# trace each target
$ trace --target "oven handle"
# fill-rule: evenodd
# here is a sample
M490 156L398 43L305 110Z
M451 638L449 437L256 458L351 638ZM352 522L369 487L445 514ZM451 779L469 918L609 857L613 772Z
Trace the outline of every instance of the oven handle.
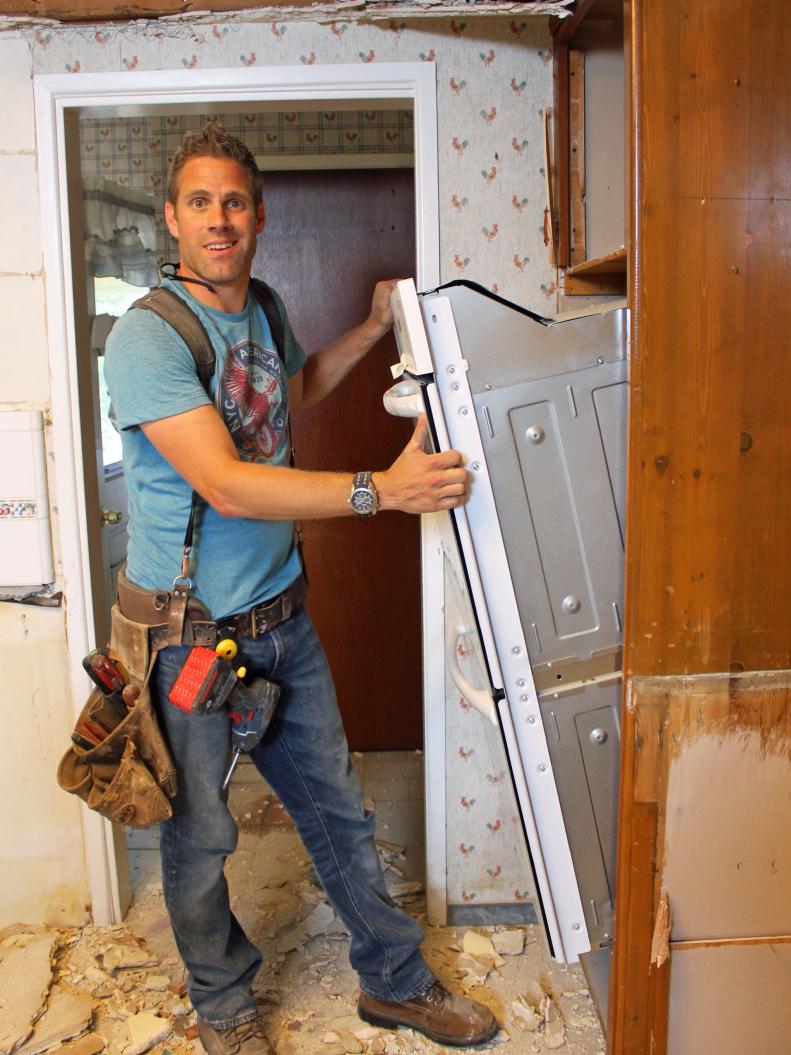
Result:
M451 622L447 625L445 642L446 648L446 665L457 690L469 703L494 725L498 725L496 706L490 692L484 689L476 689L463 674L459 666L457 648L470 631L463 624Z
M384 407L389 414L400 417L416 418L425 411L421 388L418 382L411 378L404 378L394 385L384 393L383 399Z

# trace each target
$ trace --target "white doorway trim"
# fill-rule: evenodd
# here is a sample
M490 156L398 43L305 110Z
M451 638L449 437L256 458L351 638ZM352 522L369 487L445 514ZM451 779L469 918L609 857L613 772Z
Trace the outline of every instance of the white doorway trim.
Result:
M46 288L49 353L52 396L52 440L54 452L56 512L60 562L59 576L66 598L70 690L76 712L89 687L80 660L93 646L93 609L89 572L87 518L80 425L70 249L65 130L65 111L90 107L92 117L109 107L116 114L157 106L196 110L203 104L295 105L366 100L413 106L414 121L417 288L431 288L439 284L438 170L435 66L429 63L385 63L374 64L44 75L34 76L40 209ZM105 925L121 921L122 911L112 825L83 807L84 840L94 924ZM428 537L434 530L429 522L423 529L424 579L428 554L436 549Z

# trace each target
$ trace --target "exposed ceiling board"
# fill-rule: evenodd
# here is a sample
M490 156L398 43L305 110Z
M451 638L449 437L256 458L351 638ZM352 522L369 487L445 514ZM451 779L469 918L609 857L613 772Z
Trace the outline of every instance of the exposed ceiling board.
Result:
M552 22L551 27L557 43L567 43L571 41L580 26L589 27L603 23L615 23L623 24L623 0L577 0L573 9L567 12L569 18Z
M50 21L68 23L91 23L163 18L186 18L199 21L238 17L246 19L299 18L321 19L342 17L347 20L363 17L371 19L397 16L415 18L462 14L466 17L478 15L512 14L565 17L573 0L323 0L269 0L264 5L257 0L171 0L138 0L119 4L111 0L94 0L76 5L66 0L0 0L0 19L13 23L15 18L38 23Z

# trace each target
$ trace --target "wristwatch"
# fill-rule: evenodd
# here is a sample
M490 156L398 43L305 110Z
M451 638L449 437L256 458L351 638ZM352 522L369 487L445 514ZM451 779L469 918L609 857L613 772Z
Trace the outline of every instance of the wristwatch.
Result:
M363 471L356 474L354 478L348 501L354 513L360 516L372 516L376 514L379 504L377 492L372 482L372 471Z

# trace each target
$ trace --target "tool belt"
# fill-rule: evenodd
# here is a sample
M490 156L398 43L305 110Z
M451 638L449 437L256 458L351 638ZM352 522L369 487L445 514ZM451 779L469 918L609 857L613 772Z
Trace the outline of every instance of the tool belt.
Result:
M218 629L225 633L231 630L237 638L258 637L268 632L289 618L304 600L308 592L307 580L302 572L284 592L246 612L230 616L219 621L214 621L205 606L191 596L187 596L185 613L181 630L181 639L173 639L171 616L175 597L178 604L178 594L148 590L130 582L122 569L118 579L118 605L128 620L148 627L149 648L152 652L174 644L194 645L214 648L218 639Z
M126 618L116 604L111 612L111 639L107 653L124 667L129 683L140 687L140 695L128 712L98 745L88 750L72 742L59 764L57 779L61 788L81 798L88 807L114 822L137 828L144 828L172 817L171 800L177 792L177 778L175 766L158 724L151 697L149 683L155 659L149 648L147 629ZM101 691L93 689L74 728L79 730L83 721L97 716L105 705Z

